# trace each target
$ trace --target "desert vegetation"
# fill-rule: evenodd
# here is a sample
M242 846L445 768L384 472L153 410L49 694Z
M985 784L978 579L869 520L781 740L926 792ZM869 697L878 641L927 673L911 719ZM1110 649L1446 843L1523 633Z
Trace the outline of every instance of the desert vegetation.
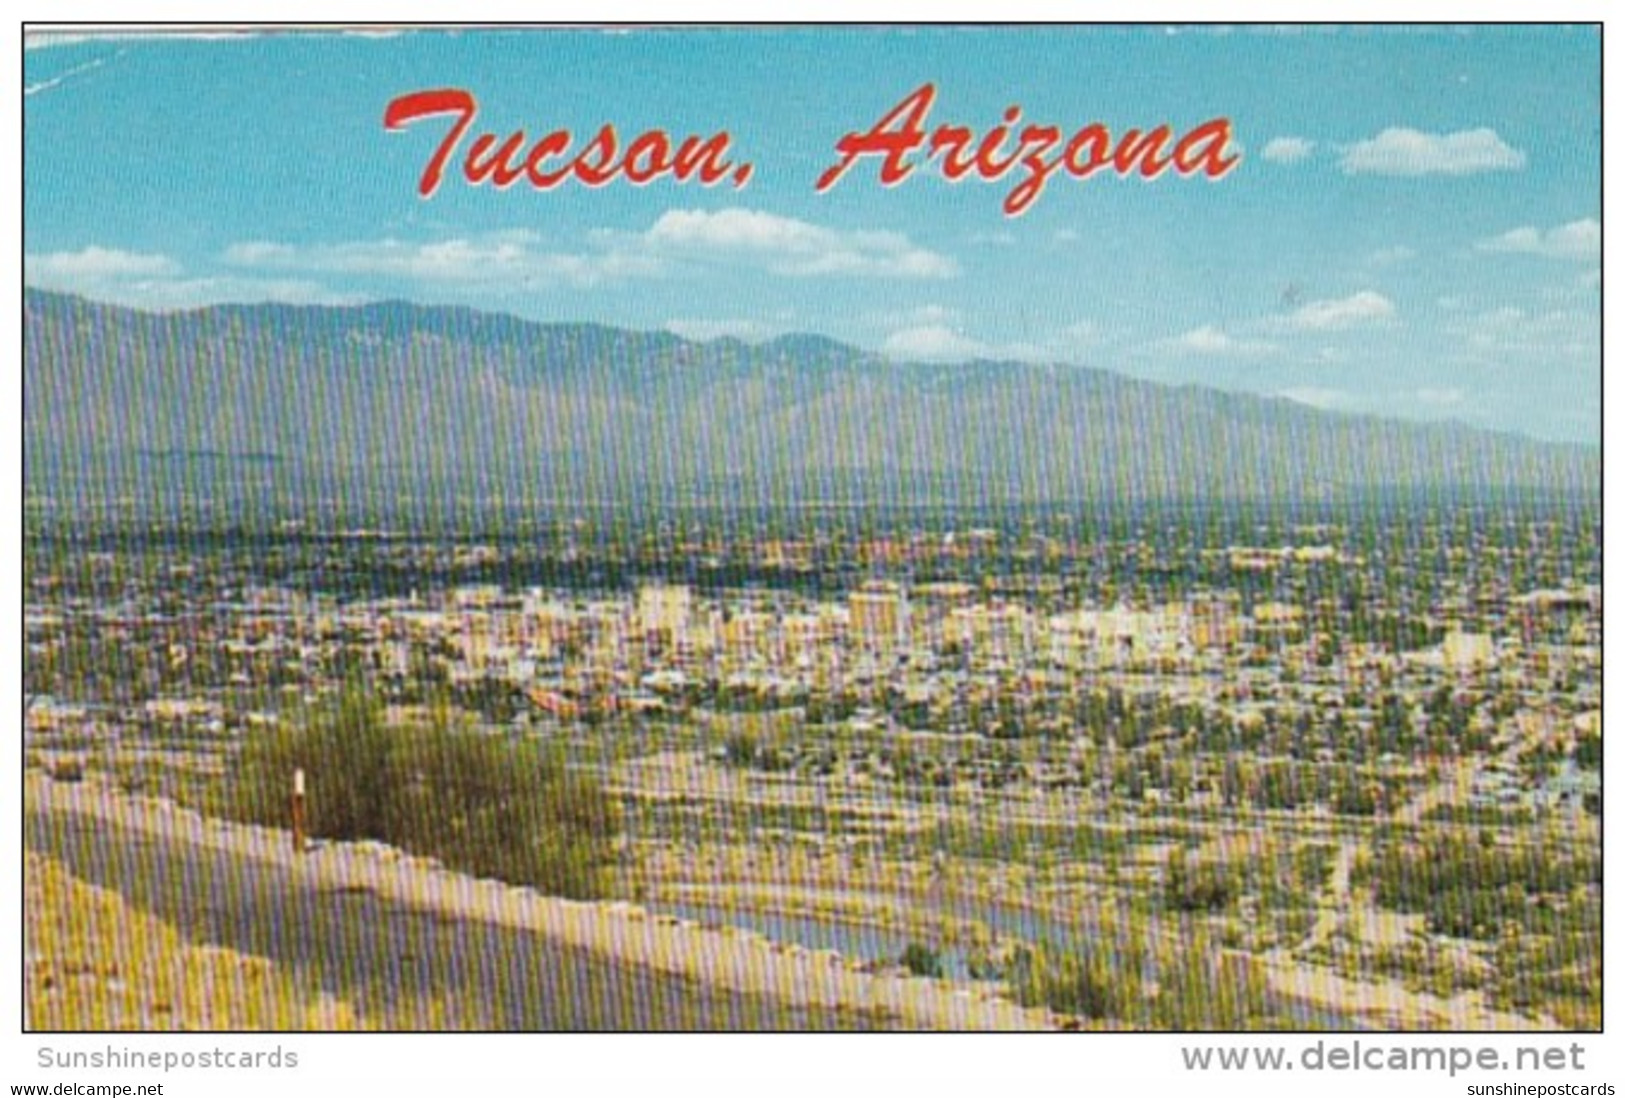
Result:
M299 721L253 732L245 741L232 779L222 795L224 813L242 821L288 827L292 776L299 769L307 775L308 832L314 839L375 840L439 860L455 869L576 899L595 899L607 894L620 820L617 807L593 779L567 769L561 756L540 744L479 733L446 713L433 714L427 721L394 726L385 721L381 707L365 693L350 689Z

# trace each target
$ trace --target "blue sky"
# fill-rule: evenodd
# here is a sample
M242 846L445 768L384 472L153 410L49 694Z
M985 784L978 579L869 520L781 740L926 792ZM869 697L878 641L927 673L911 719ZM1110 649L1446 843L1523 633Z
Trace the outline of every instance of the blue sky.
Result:
M226 301L341 303L386 298L464 304L546 320L591 320L700 338L818 332L908 361L1004 358L1094 365L1150 379L1278 395L1329 409L1462 422L1556 440L1600 441L1601 72L1598 33L1588 28L1269 29L937 29L566 31L34 39L25 55L25 281L145 308L172 309ZM924 82L938 89L925 129L957 124L982 136L1016 105L1024 125L1188 130L1214 117L1230 118L1239 164L1221 179L1054 175L1026 213L1008 218L1000 206L1021 175L949 183L925 157L901 185L879 186L876 161L860 162L823 194L814 189L846 132L866 129ZM457 165L476 134L570 130L577 150L610 121L624 142L653 127L673 136L731 134L733 159L753 165L745 187L616 180L602 187L468 186ZM432 118L386 133L384 106L406 92L452 86L472 93L480 112L434 196L420 198L416 184L449 123Z

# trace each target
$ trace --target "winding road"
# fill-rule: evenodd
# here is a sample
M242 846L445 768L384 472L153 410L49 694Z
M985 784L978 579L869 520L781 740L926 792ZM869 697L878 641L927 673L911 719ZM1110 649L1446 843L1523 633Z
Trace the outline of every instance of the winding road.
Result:
M25 800L25 845L62 863L74 876L120 893L127 902L171 923L193 941L264 956L366 1012L399 1014L432 1003L440 1013L423 1027L531 1031L584 1030L791 1030L881 1027L887 1019L875 1014L784 1003L778 999L716 987L639 965L621 964L539 933L417 906L364 887L338 885L288 859L246 856L182 834L162 835L150 828L77 809L73 799L31 795Z

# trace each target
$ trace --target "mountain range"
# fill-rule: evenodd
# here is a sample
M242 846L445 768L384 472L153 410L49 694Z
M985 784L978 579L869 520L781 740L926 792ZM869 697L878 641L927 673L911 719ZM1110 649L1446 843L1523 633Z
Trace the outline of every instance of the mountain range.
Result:
M733 497L791 502L860 497L904 503L1139 498L1311 497L1375 489L1600 491L1601 451L1446 423L1418 423L1332 413L1288 401L1191 386L1170 387L1091 367L986 361L952 365L899 362L818 336L790 335L755 345L728 338L705 342L584 323L541 323L459 307L430 307L395 301L346 308L268 304L150 313L29 288L24 301L25 477L29 490L181 478L207 484L239 467L294 495L314 484L363 484L400 491L500 491L536 499L599 499L637 491L659 498Z

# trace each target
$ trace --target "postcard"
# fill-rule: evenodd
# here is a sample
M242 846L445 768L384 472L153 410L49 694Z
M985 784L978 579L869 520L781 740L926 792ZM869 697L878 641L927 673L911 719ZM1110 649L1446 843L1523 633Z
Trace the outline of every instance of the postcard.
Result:
M30 28L23 57L21 1006L31 1071L54 1081L151 1084L246 1068L266 1086L307 1085L319 1034L416 1035L400 1065L454 1033L858 1031L1042 1031L1134 1056L1131 1034L1176 1034L1189 1072L1246 1034L1287 1031L1288 1068L1446 1071L1455 1082L1588 1081L1584 1037L1602 1030L1601 28L1596 26L924 26Z

